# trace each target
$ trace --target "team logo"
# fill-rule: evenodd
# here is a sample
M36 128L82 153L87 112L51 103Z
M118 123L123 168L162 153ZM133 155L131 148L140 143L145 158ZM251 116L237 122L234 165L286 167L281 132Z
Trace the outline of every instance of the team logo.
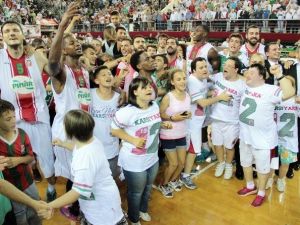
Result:
M34 92L35 88L34 82L33 81L30 77L24 76L16 76L11 80L10 85L13 91L18 94L30 94Z
M79 88L78 90L77 88L76 95L77 99L79 102L81 104L85 105L89 105L91 102L91 95L89 89L85 88Z

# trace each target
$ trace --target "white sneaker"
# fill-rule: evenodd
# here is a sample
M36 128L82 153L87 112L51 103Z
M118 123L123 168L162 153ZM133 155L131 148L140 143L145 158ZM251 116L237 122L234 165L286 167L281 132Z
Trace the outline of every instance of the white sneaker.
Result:
M226 164L225 168L224 179L229 180L227 179L231 179L233 172L233 168L232 164Z
M225 168L225 162L221 162L223 163L218 163L217 168L216 166L215 177L219 177L222 176L223 173Z
M145 213L140 211L139 214L140 214L140 218L144 221L149 222L151 221L151 217L147 212Z
M285 190L286 182L285 184L285 179L284 178L282 179L278 178L277 183L277 190L280 192L284 192Z
M175 191L178 192L182 190L182 183L178 181L170 181L168 184L170 188L171 188Z
M266 190L270 188L272 188L273 182L273 178L268 178L268 180L265 188Z

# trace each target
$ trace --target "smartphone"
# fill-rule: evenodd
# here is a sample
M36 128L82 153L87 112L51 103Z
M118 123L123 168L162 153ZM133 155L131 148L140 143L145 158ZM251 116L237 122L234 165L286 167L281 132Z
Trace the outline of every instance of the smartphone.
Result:
M180 114L183 116L187 116L188 114L187 110L186 112L185 110L184 112Z

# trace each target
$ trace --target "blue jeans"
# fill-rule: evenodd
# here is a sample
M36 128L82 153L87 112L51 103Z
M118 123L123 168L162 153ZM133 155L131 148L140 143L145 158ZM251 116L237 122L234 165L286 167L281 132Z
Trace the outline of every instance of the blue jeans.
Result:
M144 212L144 213L148 211L148 202L150 197L152 186L157 174L159 166L158 162L157 162L145 171L141 172L132 172L124 170L123 172L125 177L125 179L127 186L127 191L128 213L128 217L130 221L135 223L139 221L139 211Z

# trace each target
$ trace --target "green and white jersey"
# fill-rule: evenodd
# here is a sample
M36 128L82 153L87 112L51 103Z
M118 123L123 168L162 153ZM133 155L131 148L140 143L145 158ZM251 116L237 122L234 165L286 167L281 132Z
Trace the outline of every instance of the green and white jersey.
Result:
M240 127L240 139L254 148L259 149L272 149L278 145L277 125L274 119L275 106L281 102L282 98L282 92L279 87L274 85L265 84L258 87L252 88L248 86L243 94L241 101L239 113Z
M225 54L224 51L223 51L219 52L219 54L221 59L221 63L220 70L222 73L224 70L224 65L226 61L227 61L230 56L229 57L229 53ZM240 52L238 56L238 58L241 62L244 65L241 67L248 67L249 65L249 61L247 55L241 52Z
M276 105L275 110L275 121L277 122L278 138L278 144L284 147L289 150L297 153L298 151L298 136L297 117L299 116L299 112L300 106L295 102L295 98L291 98L287 100L282 102L278 105Z
M238 124L239 122L239 110L241 98L245 90L246 86L245 82L241 79L239 79L235 81L229 81L225 79L224 78L223 73L219 73L214 75L210 76L210 79L213 81L214 85L214 96L218 96L219 95L225 91L232 96L231 100L227 102L223 101L220 101L212 105L212 112L210 116L213 119L233 124Z
M142 138L146 139L146 143L144 148L138 148L132 144L123 140L122 141L121 147L119 155L119 165L125 170L133 172L141 172L146 170L156 163L158 160L159 131L160 127L161 119L157 103L153 101L153 104L147 109L141 109L131 105L126 106L117 111L113 119L111 127L114 129L122 129L131 136L136 137Z

